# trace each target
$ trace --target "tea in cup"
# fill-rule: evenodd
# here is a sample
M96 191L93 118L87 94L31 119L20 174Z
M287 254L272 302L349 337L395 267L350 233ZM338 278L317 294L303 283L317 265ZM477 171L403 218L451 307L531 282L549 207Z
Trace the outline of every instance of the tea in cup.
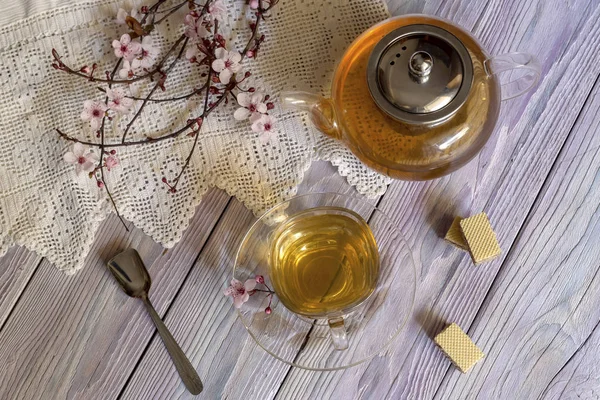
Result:
M273 234L270 258L270 276L276 294L283 305L293 312L309 318L328 318L336 327L341 328L343 321L341 317L366 300L376 287L379 269L379 256L375 239L366 221L358 214L346 208L325 206L309 209L292 216L278 227ZM339 349L347 349L347 340L343 331L334 336L334 346Z

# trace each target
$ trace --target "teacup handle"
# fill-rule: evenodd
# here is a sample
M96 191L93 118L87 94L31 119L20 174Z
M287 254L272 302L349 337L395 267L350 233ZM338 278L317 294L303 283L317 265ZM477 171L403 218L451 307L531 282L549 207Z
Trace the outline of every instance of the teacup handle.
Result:
M328 319L329 329L330 327L330 333L334 348L337 350L344 350L349 347L346 329L344 323L344 319L341 317L337 317Z
M484 61L484 65L485 71L488 76L496 75L513 70L520 70L523 72L515 79L511 79L509 82L501 84L501 96L502 100L508 100L519 96L525 93L535 87L539 80L541 73L541 66L535 57L530 54L517 52L513 52L492 57Z

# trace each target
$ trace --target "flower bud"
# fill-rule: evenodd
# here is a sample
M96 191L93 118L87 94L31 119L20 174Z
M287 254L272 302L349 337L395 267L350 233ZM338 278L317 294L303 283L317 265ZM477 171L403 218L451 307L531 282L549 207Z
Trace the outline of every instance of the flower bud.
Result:
M144 14L148 13L148 7L146 6L142 6L141 9L141 13L145 13Z
M268 315L270 315L272 311L271 307L270 306L265 309L265 313Z
M115 155L116 153L116 149L115 151L114 149L110 151L110 153L111 155Z
M163 177L162 180L163 183L167 183L167 181L166 177Z
M250 71L246 71L244 75L246 79L247 78L251 76L251 72Z
M253 58L255 54L254 55L254 51L250 50L249 50L246 52L246 56L249 58Z
M249 91L247 92L254 93L256 89L254 87L251 87L247 90Z
M261 275L256 275L255 279L257 283L264 284L264 277Z
M264 101L268 101L270 99L270 95L266 95L264 98Z
M274 108L274 104L272 102L268 102L266 105L268 110L272 110Z
M102 181L98 180L97 182L97 186L100 188L103 188L104 187L104 183Z

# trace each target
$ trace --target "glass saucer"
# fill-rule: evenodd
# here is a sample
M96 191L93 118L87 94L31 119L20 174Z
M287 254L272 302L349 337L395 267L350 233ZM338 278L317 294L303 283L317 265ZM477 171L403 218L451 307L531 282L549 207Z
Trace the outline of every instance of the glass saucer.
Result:
M274 207L263 215L247 232L238 251L234 267L233 277L242 282L259 275L263 276L268 287L273 288L269 272L270 237L280 224L295 214L313 208L326 206L341 207L354 211L367 221L378 246L380 262L378 283L374 291L362 304L343 316L348 340L348 349L338 351L333 347L327 318L317 319L296 314L288 310L278 299L276 294L272 296L270 314L264 313L270 299L265 292L256 292L238 310L241 321L257 344L274 357L290 365L305 369L324 371L339 370L360 364L385 350L394 340L404 327L413 309L416 287L416 273L413 253L395 224L381 211L371 204L351 196L333 193L314 193L295 197Z

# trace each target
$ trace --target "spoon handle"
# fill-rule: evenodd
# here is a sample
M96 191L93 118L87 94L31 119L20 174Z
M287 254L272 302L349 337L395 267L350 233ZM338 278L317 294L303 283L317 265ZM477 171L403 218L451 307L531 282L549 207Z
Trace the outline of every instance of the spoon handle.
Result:
M188 359L167 328L147 297L143 297L142 299L164 343L181 378L189 392L196 395L203 391L203 385L196 371Z

